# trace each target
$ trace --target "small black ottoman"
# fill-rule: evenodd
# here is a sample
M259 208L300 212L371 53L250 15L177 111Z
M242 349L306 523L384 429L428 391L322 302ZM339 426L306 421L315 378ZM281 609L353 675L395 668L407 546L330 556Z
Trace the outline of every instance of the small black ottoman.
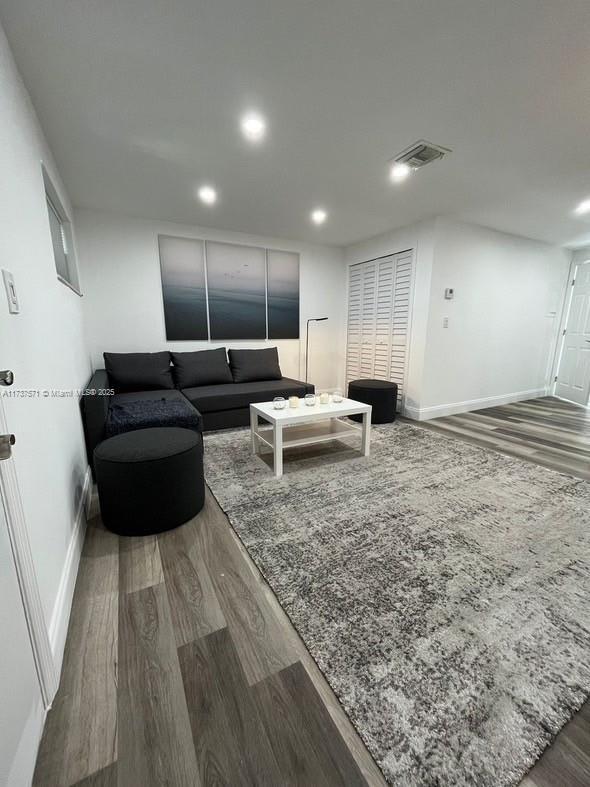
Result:
M203 508L205 491L204 487L202 435L189 429L171 427L135 430L112 437L99 444L94 451L94 461L101 512L105 527L119 535L134 536L158 533L177 527L195 516Z
M348 398L372 406L372 412L371 423L376 424L395 422L398 391L398 384L386 381L368 379L351 381L348 387ZM360 422L363 417L359 415L354 415L350 418Z

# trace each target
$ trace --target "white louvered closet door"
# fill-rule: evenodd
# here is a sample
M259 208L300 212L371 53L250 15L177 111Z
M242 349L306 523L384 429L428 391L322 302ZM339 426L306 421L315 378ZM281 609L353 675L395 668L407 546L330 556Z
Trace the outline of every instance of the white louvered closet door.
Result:
M398 383L399 403L403 397L408 346L412 265L412 252L409 251L349 267L349 290L346 374L347 381L362 378L389 380Z

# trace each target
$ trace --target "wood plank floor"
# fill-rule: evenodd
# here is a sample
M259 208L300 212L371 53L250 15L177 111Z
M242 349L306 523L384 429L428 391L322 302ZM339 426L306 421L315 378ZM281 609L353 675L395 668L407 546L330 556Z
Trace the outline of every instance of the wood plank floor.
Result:
M198 787L286 786L300 787L386 787L382 776L290 622L247 554L209 490L200 516L178 529L152 538L120 538L106 531L97 515L89 523L76 587L59 692L48 715L33 783L38 787Z
M451 434L468 442L499 451L524 460L585 479L590 481L590 410L553 397L545 397L421 422L413 422L430 429Z
M553 397L535 399L422 422L411 423L484 447L590 481L590 411ZM564 728L521 783L521 787L590 787L590 701L588 701L574 718Z
M200 515L183 527L156 537L122 539L106 531L97 516L89 524L77 581L59 692L49 713L38 757L34 785L46 787L98 787L207 786L329 787L339 785L386 787L382 776L308 652L230 526L210 492ZM497 450L522 451L522 458L584 476L584 455L590 451L590 423L585 414L557 400L542 399L461 416L460 426L451 418L421 424ZM590 785L590 707L588 703L564 729L524 780L521 787L578 787ZM490 434L499 429L519 433L518 442L514 435Z

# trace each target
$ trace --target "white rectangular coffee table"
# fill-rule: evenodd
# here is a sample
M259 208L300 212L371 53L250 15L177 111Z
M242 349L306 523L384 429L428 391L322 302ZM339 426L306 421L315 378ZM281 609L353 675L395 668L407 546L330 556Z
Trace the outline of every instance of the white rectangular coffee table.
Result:
M320 404L317 396L315 406L307 406L301 398L298 408L290 408L288 404L284 410L274 409L273 402L250 404L250 410L252 453L258 455L262 443L270 448L274 455L274 475L281 478L283 471L283 448L320 443L361 434L361 450L364 456L369 456L370 448L371 406L345 398L339 403ZM345 416L362 414L362 426L340 420ZM260 425L259 419L264 421L267 425Z

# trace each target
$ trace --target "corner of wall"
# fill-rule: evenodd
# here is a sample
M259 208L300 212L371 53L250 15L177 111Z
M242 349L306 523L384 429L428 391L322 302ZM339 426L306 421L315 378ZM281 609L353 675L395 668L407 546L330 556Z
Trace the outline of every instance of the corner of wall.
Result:
M430 304L436 235L439 217L435 217L418 223L414 253L414 279L412 303L411 331L409 345L409 361L403 414L410 418L417 419L421 404Z

